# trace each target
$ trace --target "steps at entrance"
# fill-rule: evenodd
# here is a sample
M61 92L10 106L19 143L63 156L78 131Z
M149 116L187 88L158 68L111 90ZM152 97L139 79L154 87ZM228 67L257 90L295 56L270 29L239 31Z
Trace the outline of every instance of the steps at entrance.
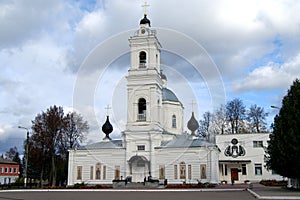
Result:
M165 187L163 186L158 184L160 183L156 182L144 182L146 183L142 182L142 183L129 182L126 184L125 185L125 181L124 184L120 183L116 184L113 184L113 188L129 188L133 189L144 188L156 188Z

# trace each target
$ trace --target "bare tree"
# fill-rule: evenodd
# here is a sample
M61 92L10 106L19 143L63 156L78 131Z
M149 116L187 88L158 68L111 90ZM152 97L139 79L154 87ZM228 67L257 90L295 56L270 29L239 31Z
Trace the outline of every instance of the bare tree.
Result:
M239 130L239 129L242 125L242 122L245 118L246 109L244 103L243 105L243 101L240 99L236 98L231 101L228 102L226 106L226 114L229 122L231 126L231 130L232 134L241 132Z
M251 105L250 109L247 114L247 118L250 122L252 126L255 130L256 132L260 133L262 128L264 128L266 123L265 121L267 116L268 116L268 112L267 114L264 110L264 108L260 107L255 104L253 105Z
M200 122L199 125L199 130L198 128L199 135L205 138L209 135L209 130L212 120L212 114L208 111L203 114L203 119L198 122Z
M36 160L35 157L31 157L32 161L31 160L32 167L36 174L36 170L40 172L40 179L42 179L47 173L47 177L50 181L50 185L55 185L57 181L62 181L66 180L67 158L67 150L70 148L74 148L79 146L88 130L88 123L83 120L82 116L74 112L65 115L62 107L58 107L54 105L55 106L50 107L47 111L37 115L35 119L32 122L32 126L33 134L30 138L29 146L31 150L33 155L39 155L40 160Z
M39 145L45 147L51 160L50 176L49 177L50 181L53 186L56 184L56 161L55 161L57 153L58 153L57 150L60 149L60 145L59 141L62 139L62 135L64 114L63 109L62 107L58 107L54 105L54 106L50 107L46 112L42 112L42 114L38 114L34 121L32 121L33 125L32 128L34 132L38 134L39 137L33 137L33 139L36 139L36 143L46 142L45 144L41 144Z
M80 143L85 139L85 135L88 133L89 127L87 121L84 121L82 116L79 114L75 112L69 112L65 117L64 123L65 121L64 135L63 139L65 144L65 148L69 149L73 149L79 147Z
M215 134L225 134L227 118L226 113L226 109L225 105L220 105L220 107L216 110L214 111L213 116L213 130Z

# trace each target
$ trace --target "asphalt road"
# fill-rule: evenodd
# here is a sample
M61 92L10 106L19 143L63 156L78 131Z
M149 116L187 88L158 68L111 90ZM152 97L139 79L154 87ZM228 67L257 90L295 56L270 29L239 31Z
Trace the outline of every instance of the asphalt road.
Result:
M0 200L95 200L158 200L197 200L202 199L217 200L215 199L230 200L240 199L247 200L254 200L255 198L249 192L245 191L218 191L214 192L198 191L165 191L161 192L157 191L108 191L100 190L98 191L41 191L9 192L0 192Z

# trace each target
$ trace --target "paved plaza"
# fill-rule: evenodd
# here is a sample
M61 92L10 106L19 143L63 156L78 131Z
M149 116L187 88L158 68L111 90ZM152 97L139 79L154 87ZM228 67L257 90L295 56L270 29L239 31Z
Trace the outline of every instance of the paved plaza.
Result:
M101 199L106 200L130 200L134 199L149 200L159 199L170 200L182 200L187 199L191 200L208 199L213 200L217 199L232 200L236 199L251 200L256 198L247 191L228 191L212 192L190 191L182 191L178 190L174 191L155 191L151 190L145 191L134 191L130 190L116 191L107 190L89 191L74 191L70 190L68 191L37 191L15 192L4 192L0 193L0 200L40 200L45 199L54 200L97 200Z
M300 191L295 191L279 188L281 187L265 187L258 184L254 184L251 190L247 189L247 185L221 185L216 188L210 189L188 189L184 190L176 189L147 189L149 190L132 189L114 190L116 189L104 190L73 190L69 189L61 190L0 190L0 200L40 200L44 199L51 200L53 199L58 200L91 200L95 199L114 200L128 200L133 199L152 200L156 199L173 200L182 200L186 199L191 200L208 199L213 200L218 199L229 200L241 199L245 200L264 199L300 199Z

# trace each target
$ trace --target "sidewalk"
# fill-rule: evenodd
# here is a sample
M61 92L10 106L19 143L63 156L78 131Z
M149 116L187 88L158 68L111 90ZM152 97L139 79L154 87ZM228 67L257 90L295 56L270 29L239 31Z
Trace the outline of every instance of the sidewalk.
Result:
M267 187L263 185L256 183L254 184L252 184L252 188L253 189L249 188L249 184L233 184L235 185L228 184L220 185L215 188L220 189L243 189L247 190L258 199L290 199L290 200L294 199L296 200L296 199L300 200L300 191L291 190L279 187Z

